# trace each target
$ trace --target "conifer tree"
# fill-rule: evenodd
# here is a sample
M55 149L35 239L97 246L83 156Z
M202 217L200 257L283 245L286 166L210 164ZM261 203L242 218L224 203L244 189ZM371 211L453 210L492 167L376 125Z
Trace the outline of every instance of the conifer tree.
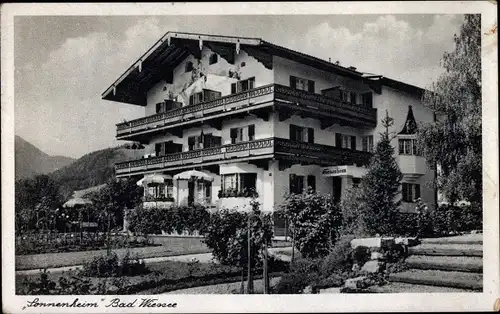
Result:
M399 196L402 174L396 161L394 155L395 152L390 139L394 136L389 132L389 128L393 125L393 119L389 117L386 111L386 117L381 121L386 130L381 134L381 138L376 145L374 153L370 161L366 175L364 176L360 185L362 203L361 212L362 225L366 234L371 235L379 234L382 235L390 235L395 233L400 202Z

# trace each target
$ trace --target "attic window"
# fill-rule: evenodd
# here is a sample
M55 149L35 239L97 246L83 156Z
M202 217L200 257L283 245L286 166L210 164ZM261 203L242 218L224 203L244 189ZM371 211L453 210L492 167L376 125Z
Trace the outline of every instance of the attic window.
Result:
M241 62L240 66L243 67L247 64L245 62Z
M186 63L185 66L185 72L191 72L193 69L193 63L190 61Z
M218 62L218 55L216 53L212 53L209 58L209 65L214 64Z

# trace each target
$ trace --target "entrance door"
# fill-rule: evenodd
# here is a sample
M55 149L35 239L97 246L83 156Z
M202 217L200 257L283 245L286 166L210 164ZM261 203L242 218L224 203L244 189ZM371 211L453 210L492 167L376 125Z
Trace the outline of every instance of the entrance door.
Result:
M195 190L194 185L194 181L188 181L188 205L193 205L194 203Z
M339 202L341 197L342 182L342 178L340 177L332 177L333 183L333 189L332 193L334 198L334 202Z

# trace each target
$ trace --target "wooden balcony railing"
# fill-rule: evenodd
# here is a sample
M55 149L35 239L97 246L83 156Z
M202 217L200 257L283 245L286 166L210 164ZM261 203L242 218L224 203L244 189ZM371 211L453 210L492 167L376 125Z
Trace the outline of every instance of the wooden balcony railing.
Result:
M281 138L272 137L253 141L227 145L178 153L170 154L162 156L136 160L115 164L116 175L121 175L133 173L139 173L150 170L155 170L164 171L170 168L181 168L185 166L202 165L208 162L215 162L227 160L234 160L262 156L266 158L271 157L279 159L308 161L319 164L334 164L355 163L361 165L366 165L371 157L371 153L312 143L299 142Z
M122 137L136 134L137 133L175 125L193 119L205 117L226 112L229 116L232 110L244 107L250 109L266 103L270 106L274 105L274 100L282 100L286 102L300 103L319 114L334 114L347 117L358 120L361 123L376 125L376 109L371 108L367 108L361 105L355 105L343 102L322 95L300 90L277 84L270 84L247 91L225 96L218 99L201 103L194 105L190 105L126 122L117 124L117 137Z

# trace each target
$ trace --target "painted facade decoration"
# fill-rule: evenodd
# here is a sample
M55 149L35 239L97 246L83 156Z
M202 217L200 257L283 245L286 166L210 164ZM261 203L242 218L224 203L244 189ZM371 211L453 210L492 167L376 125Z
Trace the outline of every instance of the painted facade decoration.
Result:
M264 211L273 211L283 200L287 193L299 193L309 186L321 193L330 194L338 202L353 185L358 185L366 172L366 167L383 127L380 122L387 112L394 120L393 131L398 134L392 141L400 168L404 175L402 186L403 210L411 211L414 206L413 199L418 196L432 206L435 201L435 192L429 183L434 180L434 171L428 168L425 160L414 147L416 125L433 121L433 113L420 103L422 89L386 78L368 79L360 72L346 68L255 39L176 33L168 33L163 42L170 42L170 36L182 41L200 43L201 49L196 53L164 45L151 52L151 64L157 60L169 60L169 53L179 60L161 68L168 76L145 84L145 97L131 93L117 82L105 92L103 99L116 100L145 106L145 117L117 125L117 139L137 141L146 147L147 158L116 164L117 177L135 176L139 179L147 174L158 173L174 177L188 170L203 172L210 180L173 180L166 182L162 189L154 189L154 198L162 204L149 201L148 206L202 203L215 209L224 207L248 210L251 197L257 197ZM178 106L158 112L158 102L174 101ZM140 80L141 73L131 72L127 74L129 80ZM201 100L192 95L206 91L212 95ZM277 235L282 226L276 223Z

